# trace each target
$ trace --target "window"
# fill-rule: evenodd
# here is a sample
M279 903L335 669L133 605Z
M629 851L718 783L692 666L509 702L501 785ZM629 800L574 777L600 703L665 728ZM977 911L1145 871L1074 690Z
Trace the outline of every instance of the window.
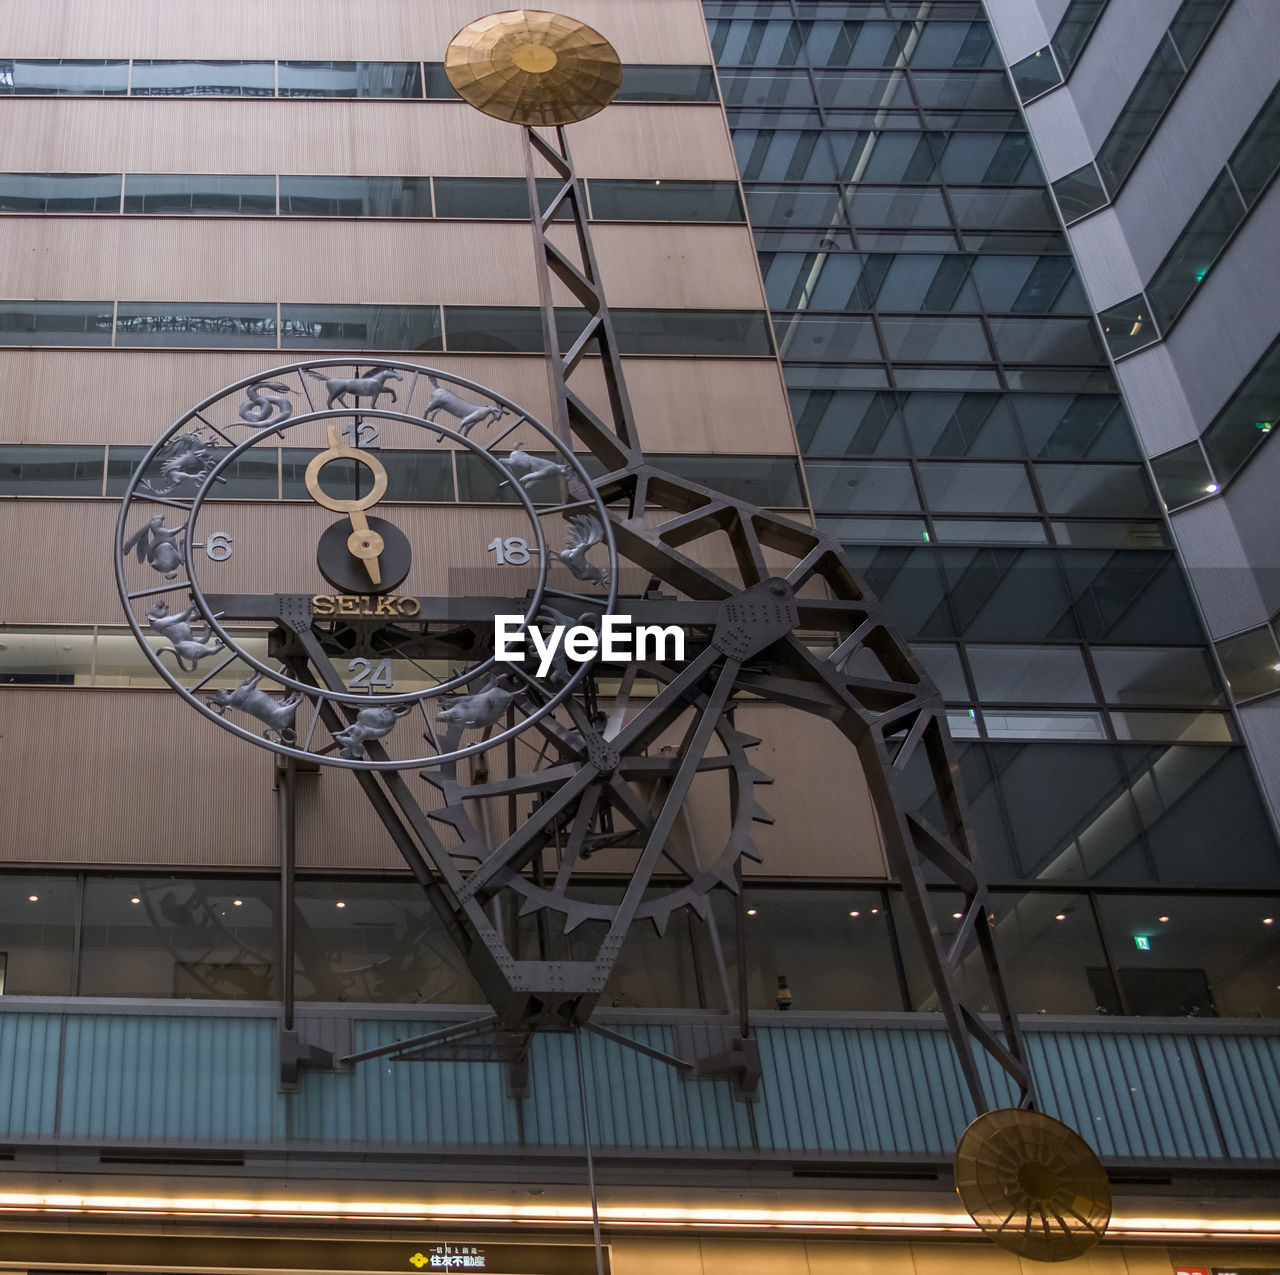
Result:
M439 306L285 304L281 306L281 343L283 348L308 349L348 349L437 351L442 348Z
M970 645L967 650L978 698L981 702L1012 703L1091 703L1096 699L1080 649L1076 647L1027 647Z
M125 178L124 212L150 215L183 213L273 216L276 211L276 180L274 176L226 175L128 174Z
M0 95L47 95L92 96L122 95L127 92L129 73L128 60L56 60L0 59Z
M541 352L544 344L540 311L532 308L513 308L445 306L444 319L450 351Z
M1239 899L1204 896L1117 895L1100 897L1098 904L1104 934L1115 958L1119 995L1102 978L1095 978L1101 1003L1109 1012L1158 1017L1253 1017L1276 1014L1280 1007L1280 939L1265 919L1280 915L1275 898Z
M103 212L116 213L120 211L121 191L121 178L119 174L78 174L0 173L0 212L65 213Z
M98 496L102 494L104 449L100 446L23 445L0 445L0 495L15 496Z
M135 96L202 96L273 97L275 93L275 64L270 62L134 60L130 93Z
M796 461L789 457L666 455L654 457L654 463L688 480L741 500L767 507L780 508L796 508L804 505Z
M736 183L726 182L613 180L597 179L589 182L590 213L595 220L607 221L740 222L745 218Z
M121 302L117 304L116 341L117 346L188 347L276 347L276 306L244 303L154 302Z
M111 302L60 301L0 301L0 345L20 346L49 345L111 345L112 307Z
M327 62L283 61L278 64L280 97L403 98L421 98L423 94L422 67L417 62Z
M271 881L166 877L111 877L90 877L85 886L79 991L84 996L271 1000L277 993L277 981L278 885Z
M280 180L280 212L285 215L349 217L428 217L432 216L431 179L427 177L304 176L281 175Z

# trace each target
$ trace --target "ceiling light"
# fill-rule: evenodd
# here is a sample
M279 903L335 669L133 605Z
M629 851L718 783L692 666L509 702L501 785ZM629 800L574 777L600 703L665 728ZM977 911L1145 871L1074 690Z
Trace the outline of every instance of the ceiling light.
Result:
M1163 923L1167 923L1170 919L1168 915L1163 915L1158 918L1159 922Z
M964 913L960 912L955 912L951 915L953 919L961 919Z
M849 912L849 917L856 917L860 916L860 912L856 910Z
M132 896L130 900L131 904L140 904L141 900L139 896Z
M1060 922L1066 920L1066 914L1062 913L1057 914L1055 919Z
M346 903L340 900L336 902L335 906L339 909L342 909L346 907Z
M33 894L28 896L29 902L37 902L40 896Z
M243 900L238 898L233 900L233 906L238 907L243 906Z
M757 909L752 908L747 909L746 916L753 916L757 915Z
M1272 925L1274 922L1274 918L1268 917L1263 919L1263 924L1268 925Z
M1209 494L1216 494L1220 491L1220 487L1215 481L1205 486L1204 491Z

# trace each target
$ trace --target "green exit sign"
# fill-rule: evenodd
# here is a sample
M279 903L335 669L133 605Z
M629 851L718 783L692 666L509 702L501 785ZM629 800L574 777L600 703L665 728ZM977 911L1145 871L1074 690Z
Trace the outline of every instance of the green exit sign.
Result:
M1150 939L1146 936L1134 936L1135 947L1141 951L1150 951Z

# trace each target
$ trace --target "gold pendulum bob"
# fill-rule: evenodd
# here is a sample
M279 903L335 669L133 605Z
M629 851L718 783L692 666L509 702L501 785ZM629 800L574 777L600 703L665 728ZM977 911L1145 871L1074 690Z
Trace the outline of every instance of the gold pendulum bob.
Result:
M1074 1130L1041 1112L1001 1108L978 1117L962 1135L954 1156L955 1184L966 1210L995 1243L1021 1256L1043 1262L1068 1261L1080 1256L1101 1241L1111 1217L1111 1192L1105 1171L1094 1152Z
M444 67L449 81L465 101L488 116L527 127L564 125L587 119L611 103L621 84L622 68L617 52L605 38L581 21L559 14L525 8L492 14L472 22L456 34L446 50Z

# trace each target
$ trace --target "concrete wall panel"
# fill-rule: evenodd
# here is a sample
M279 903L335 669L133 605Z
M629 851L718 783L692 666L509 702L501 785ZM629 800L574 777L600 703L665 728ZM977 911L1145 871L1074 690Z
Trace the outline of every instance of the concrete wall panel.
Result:
M455 102L144 99L117 100L16 98L6 100L6 171L271 173L387 175L522 176L525 171L520 131ZM736 179L737 171L721 109L711 105L623 104L575 127L569 140L581 175L645 179Z
M496 10L488 0L364 0L356 10L343 0L226 0L216 6L149 0L136 0L104 6L92 0L46 0L37 9L18 0L0 2L0 27L7 32L6 54L34 58L92 58L115 57L229 59L293 58L298 59L442 60L449 40L464 25ZM633 0L624 6L605 0L565 0L558 10L596 27L615 45L624 62L702 62L711 60L700 6L687 0Z

